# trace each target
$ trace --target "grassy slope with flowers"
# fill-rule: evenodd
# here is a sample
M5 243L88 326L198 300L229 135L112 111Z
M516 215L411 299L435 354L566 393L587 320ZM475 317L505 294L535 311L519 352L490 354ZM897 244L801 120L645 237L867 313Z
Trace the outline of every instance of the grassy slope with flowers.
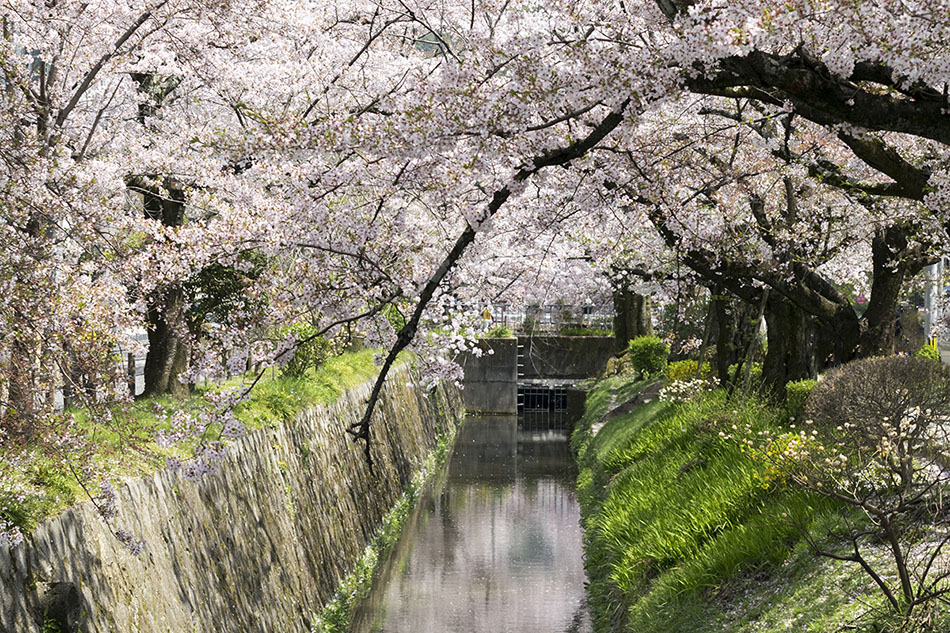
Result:
M164 396L137 401L125 412L123 433L119 434L95 425L83 411L76 411L77 429L91 439L97 453L91 458L104 479L140 476L164 467L166 457L188 457L197 439L169 447L160 447L153 442L156 433L169 428L171 414L179 410L198 416L208 405L200 388L193 395L183 398ZM286 422L307 407L331 403L346 390L361 384L379 373L373 359L378 350L367 349L330 358L318 369L308 369L305 376L299 378L284 376L268 371L253 389L248 400L238 405L235 410L236 417L249 431ZM12 460L0 450L0 525L4 520L28 533L39 522L87 496L72 473L67 457L29 451ZM210 389L240 388L254 376L241 376ZM206 434L215 437L217 426L210 426Z
M832 631L850 628L858 615L883 604L857 566L814 557L801 536L800 525L818 535L843 522L840 507L772 481L766 462L730 436L730 430L750 425L755 433L781 432L787 419L779 411L755 401L727 402L724 391L708 392L688 401L674 404L655 398L625 414L611 415L609 410L633 398L643 385L618 376L600 381L588 396L586 415L571 437L580 468L578 492L582 508L590 594L597 631L670 632Z

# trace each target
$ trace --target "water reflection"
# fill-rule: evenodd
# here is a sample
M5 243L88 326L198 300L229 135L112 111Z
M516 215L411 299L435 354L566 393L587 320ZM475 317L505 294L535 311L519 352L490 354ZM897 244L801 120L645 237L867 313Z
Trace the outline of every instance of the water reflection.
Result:
M351 630L355 633L517 632L522 633L586 633L591 630L584 606L584 576L578 508L574 492L574 472L565 433L546 429L519 430L516 418L469 418L460 432L441 484L420 501L398 545L384 566L372 593L356 611Z

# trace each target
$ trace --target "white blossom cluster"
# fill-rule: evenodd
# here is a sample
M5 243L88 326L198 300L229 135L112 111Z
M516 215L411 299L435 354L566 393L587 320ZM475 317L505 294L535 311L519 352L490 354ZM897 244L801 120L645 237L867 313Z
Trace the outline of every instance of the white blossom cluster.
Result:
M660 390L658 396L661 401L673 403L685 402L693 399L705 390L714 389L718 386L718 379L714 378L692 378L694 379L672 381Z
M22 542L24 538L22 531L16 526L5 519L0 518L0 547L12 547Z

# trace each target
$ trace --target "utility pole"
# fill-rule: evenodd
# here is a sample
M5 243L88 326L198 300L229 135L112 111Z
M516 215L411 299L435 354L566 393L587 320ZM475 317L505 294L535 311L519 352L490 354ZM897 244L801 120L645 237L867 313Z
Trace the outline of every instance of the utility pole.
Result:
M924 306L925 310L924 323L924 328L929 344L936 345L936 327L941 317L941 311L940 298L943 294L945 267L945 259L941 258L939 262L926 267L925 271L926 277L926 289L924 295Z

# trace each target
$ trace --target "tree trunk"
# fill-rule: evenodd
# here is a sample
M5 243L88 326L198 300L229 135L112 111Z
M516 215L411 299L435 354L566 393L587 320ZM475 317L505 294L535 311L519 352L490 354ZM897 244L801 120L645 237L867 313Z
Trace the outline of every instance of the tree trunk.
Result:
M141 398L162 394L185 395L189 388L178 380L179 374L188 368L190 353L190 343L183 331L185 306L182 289L174 288L166 293L163 304L149 306L147 314L149 347L145 362L144 373L144 389Z
M784 399L785 383L815 377L818 365L815 356L815 319L780 295L774 293L769 299L765 315L766 319L768 348L763 365L763 384L767 392L780 400Z
M188 387L178 380L178 375L188 367L190 360L190 340L187 334L186 307L183 289L178 285L163 289L149 304L146 316L148 327L149 348L146 357L144 373L144 389L140 397L145 397L168 393L178 395L188 392ZM173 227L181 225L185 217L185 193L182 185L170 177L164 177L161 189L152 182L142 178L130 177L127 182L132 189L142 194L145 214L147 218L160 221L163 225ZM145 98L139 105L137 120L144 127L149 127L148 118L157 116L164 101L179 84L181 79L149 72L130 74Z
M148 306L147 313L149 348L145 360L143 397L165 394L181 395L188 392L188 387L178 380L179 374L187 369L190 361L190 341L185 313L187 308L183 289L178 284L167 289ZM151 188L137 187L143 197L146 217L160 221L167 226L180 226L184 219L184 208L185 195L182 187L170 179L165 179L165 195Z
M730 367L739 363L742 352L747 349L753 339L758 334L754 331L755 305L726 295L724 289L718 288L711 298L716 320L716 363L717 377L722 385L728 384L731 378L729 372Z
M12 346L14 356L7 366L7 403L2 429L15 438L27 442L32 439L36 431L36 401L35 377L32 370L37 342L28 341L17 333Z
M614 333L618 350L626 349L629 341L636 337L653 335L650 300L649 296L640 294L627 290L614 290L613 299L615 313L614 320Z
M906 240L895 229L889 229L884 233L878 233L873 239L872 252L873 276L871 294L866 312L862 318L862 327L858 356L863 358L873 356L890 355L894 353L895 341L895 327L898 315L897 310L906 270L905 262L898 260L906 245Z

